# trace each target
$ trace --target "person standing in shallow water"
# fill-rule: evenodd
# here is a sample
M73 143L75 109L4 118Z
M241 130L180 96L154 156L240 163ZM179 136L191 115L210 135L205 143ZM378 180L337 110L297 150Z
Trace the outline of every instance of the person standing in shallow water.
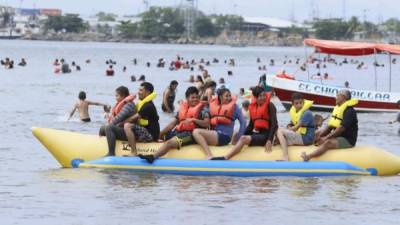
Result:
M91 122L91 120L89 114L89 105L93 105L107 107L107 105L102 103L94 102L86 100L86 94L84 91L80 91L78 96L79 100L78 101L74 106L73 110L72 110L68 119L69 120L71 119L74 114L76 110L78 110L80 118L82 122Z
M400 111L397 115L397 116L396 120L388 122L391 124L398 122L400 123ZM400 100L399 100L396 105L397 105L397 108L400 109ZM400 127L398 130L398 134L400 137Z
M175 80L174 80L170 82L170 84L166 90L164 91L163 96L162 108L163 112L172 113L174 112L174 103L176 96L176 91L178 84L179 83Z

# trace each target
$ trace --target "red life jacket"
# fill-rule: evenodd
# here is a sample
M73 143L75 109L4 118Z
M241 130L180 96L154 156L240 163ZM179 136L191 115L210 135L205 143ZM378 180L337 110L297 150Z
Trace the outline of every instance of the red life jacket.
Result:
M109 76L113 76L114 74L114 70L112 69L107 69L106 71L106 75Z
M176 69L180 69L182 64L178 59L177 62L176 60L174 64Z
M126 97L121 101L114 106L112 110L111 116L109 117L108 122L111 123L111 122L122 109L127 103L132 102L133 102L136 97L136 95L132 94Z
M232 101L227 104L221 105L219 104L218 97L216 96L214 97L213 97L210 103L210 105L211 125L214 127L218 125L219 124L227 125L231 124L233 120L233 116L235 108L237 97L235 96L232 97Z
M264 103L260 106L257 103L255 98L253 96L249 106L250 118L253 123L253 126L256 131L265 130L269 129L269 119L270 117L268 108L269 106L271 96L271 92L267 92L269 93L266 93L266 98Z
M198 118L200 113L204 106L203 102L199 102L196 106L190 107L188 103L184 100L180 105L179 113L178 115L179 123L176 127L177 132L188 131L192 131L197 127L195 123L194 122L186 123L183 121L189 118Z

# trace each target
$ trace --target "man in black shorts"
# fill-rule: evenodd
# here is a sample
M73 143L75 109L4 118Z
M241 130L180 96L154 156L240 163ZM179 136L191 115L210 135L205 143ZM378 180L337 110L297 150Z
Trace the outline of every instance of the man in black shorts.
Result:
M250 117L250 121L247 127L244 135L242 136L229 153L222 157L215 157L211 160L226 160L231 158L235 155L240 152L242 148L246 145L253 146L265 146L265 152L272 152L272 145L274 136L277 130L278 126L276 111L274 104L270 102L271 94L270 92L265 92L263 88L257 86L252 89L252 93L253 97L249 107Z

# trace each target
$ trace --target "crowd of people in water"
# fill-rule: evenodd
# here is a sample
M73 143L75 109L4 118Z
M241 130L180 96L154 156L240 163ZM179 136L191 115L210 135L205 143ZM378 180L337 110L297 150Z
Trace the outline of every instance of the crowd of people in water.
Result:
M6 69L13 69L14 67L14 60L7 57L8 58L2 59L0 60L0 64ZM25 59L26 58L21 58L20 62L16 65L23 67L27 65L27 63Z
M279 126L276 107L271 100L273 96L273 89L266 83L266 75L261 76L255 86L247 89L241 87L239 97L243 100L240 107L238 101L238 97L231 93L229 86L222 77L217 82L213 80L204 65L212 63L219 63L218 59L214 59L210 62L203 59L198 63L194 60L184 61L179 55L176 60L169 63L169 70L187 69L193 72L195 65L202 75L190 75L188 80L192 85L185 90L185 100L179 101L179 109L175 109L176 92L179 82L173 79L161 96L162 100L161 108L164 113L175 113L174 117L164 128L160 128L158 111L153 101L157 96L152 84L146 81L145 76L141 75L138 80L141 84L137 94L130 92L126 86L119 86L115 91L116 102L114 107L102 103L86 100L86 93L82 91L78 94L79 99L70 114L70 119L78 109L82 122L90 122L88 110L90 105L102 106L108 123L100 128L99 135L107 137L108 149L108 156L116 155L115 146L117 140L127 141L131 148L131 155L140 157L150 163L162 156L172 149L178 149L187 145L198 144L203 151L206 159L215 160L229 160L237 154L246 146L264 146L266 154L272 151L272 145L280 145L283 152L282 161L289 161L288 146L297 145L314 145L318 146L316 150L309 154L304 153L300 156L306 161L319 156L331 149L339 149L351 148L356 145L358 132L358 123L357 114L353 107L359 102L352 98L348 81L345 82L345 89L340 90L336 97L336 105L330 117L325 118L310 111L312 102L304 98L301 93L293 93L292 98L292 106L289 113L291 121L287 126ZM136 147L137 142L164 142L154 154L147 155L137 154ZM210 150L210 146L225 146L232 143L232 149L225 155L221 157L215 157ZM106 76L114 76L113 66L118 62L107 60L108 69L106 71ZM64 59L54 61L57 65L61 66L61 71L70 70ZM162 58L157 61L156 67L165 67L166 61ZM290 79L295 78L282 71L278 76ZM224 60L230 66L235 67L235 59ZM321 62L337 63L334 59L324 58ZM287 60L287 63L300 64L299 60ZM239 122L239 129L234 129L236 120ZM400 122L400 112L397 119L391 123ZM350 63L345 58L340 64ZM133 64L137 64L139 60L133 59ZM227 75L233 75L232 71L228 70ZM323 126L324 120L328 120L327 125ZM325 74L323 79L328 79L329 75ZM136 82L136 77L132 76L131 80ZM275 60L271 59L270 64L275 64ZM151 62L146 62L147 67L151 66ZM72 62L73 67L79 66ZM262 61L257 57L257 63ZM122 71L127 71L125 65ZM397 104L400 110L400 100ZM349 61L354 64L359 62Z
M244 146L263 146L267 154L272 151L272 146L279 144L283 151L282 161L289 161L288 146L297 145L318 145L317 149L310 154L302 153L304 162L319 156L331 149L337 149L352 148L357 144L358 126L357 114L353 107L358 101L352 98L350 90L344 89L338 92L336 99L336 106L329 118L324 118L320 115L315 115L308 109L312 106L312 102L305 99L301 93L294 93L292 97L292 105L290 112L291 123L286 126L279 126L276 107L271 100L273 93L270 86L265 84L265 77L261 76L257 85L247 90L241 89L241 96L250 96L251 100L244 100L240 108L237 102L238 97L232 94L230 90L224 86L217 87L216 83L210 79L202 84L200 80L185 90L185 100L180 101L179 108L172 119L164 128L160 129L159 116L157 109L153 101L157 95L152 84L148 82L142 82L136 96L125 86L118 87L115 91L116 104L113 108L102 103L88 101L84 92L79 93L79 99L70 115L72 116L77 108L83 122L89 122L88 105L95 105L102 106L107 116L108 123L100 128L99 135L107 137L108 147L108 156L116 155L115 148L116 140L128 141L131 148L132 156L137 156L151 163L172 149L178 149L187 145L198 144L204 152L205 158L212 160L229 160L241 151ZM162 111L169 113L174 113L175 91L179 83L173 80L163 94ZM148 155L137 154L136 143L141 142L156 142L163 141L162 145L154 154ZM232 143L232 149L225 155L221 157L215 157L210 150L210 146L224 146ZM239 121L239 129L235 131L235 121ZM322 126L325 119L329 119L327 126ZM400 100L398 104L400 109Z

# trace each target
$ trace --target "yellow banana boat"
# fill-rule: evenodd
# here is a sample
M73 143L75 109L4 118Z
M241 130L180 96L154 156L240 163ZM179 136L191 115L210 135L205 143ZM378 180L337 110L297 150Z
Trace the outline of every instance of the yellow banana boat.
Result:
M68 168L73 167L74 160L79 160L83 163L81 167L134 168L139 168L132 165L114 165L111 163L119 161L111 158L120 158L118 157L107 157L106 160L100 163L89 163L93 160L99 160L107 154L107 142L105 137L100 137L97 135L91 135L46 128L40 128L34 127L32 130L33 134L47 149L63 167ZM319 162L318 166L322 166L321 162L327 162L332 168L332 162L345 163L356 169L354 174L363 175L395 175L400 173L400 157L379 148L367 146L359 146L349 149L344 149L332 150L323 155L308 162L302 163L301 152L309 153L315 150L316 146L290 146L289 151L290 163L273 163L274 171L286 171L290 175L290 167L288 170L288 165L293 161L298 171L303 165L309 167L308 163ZM246 147L240 153L233 157L230 163L246 162L245 167L240 170L252 170L250 162L254 161L254 165L261 162L269 162L278 160L282 158L282 149L278 146L274 146L271 153L266 153L263 147ZM192 160L201 160L205 162L201 165L209 165L208 160L202 160L206 157L198 145L183 146L180 150L172 150L162 158L173 159L178 159L172 163L178 163L182 161L193 162ZM138 154L150 154L156 151L162 143L137 143ZM130 155L130 148L127 142L121 141L117 141L116 148L116 156ZM223 156L233 147L229 145L221 147L210 147L214 156ZM325 169L323 168L314 168L309 175L317 174ZM141 162L140 167L142 171L147 166ZM336 172L341 171L345 174L346 170L336 170ZM279 168L279 165L285 166L285 168ZM139 163L136 159L131 162ZM153 165L152 171L157 170ZM187 167L181 170L188 171ZM265 171L272 168L263 168ZM208 170L202 167L201 170ZM217 170L213 167L213 171Z

